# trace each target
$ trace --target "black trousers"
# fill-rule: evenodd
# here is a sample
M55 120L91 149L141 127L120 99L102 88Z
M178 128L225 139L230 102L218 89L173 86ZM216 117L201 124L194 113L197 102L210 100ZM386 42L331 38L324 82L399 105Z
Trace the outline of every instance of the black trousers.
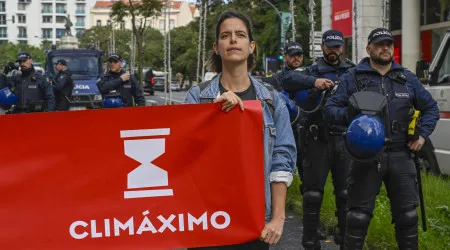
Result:
M416 177L416 168L408 150L405 149L400 151L383 153L379 161L366 163L352 162L348 182L348 203L347 226L345 238L345 249L362 249L370 221L372 217L375 206L375 201L383 181L390 201L392 218L395 224L396 238L400 249L417 249L417 225L418 219L416 209L418 205L418 195Z
M239 244L233 245L221 246L209 247L191 248L187 248L190 249L209 250L269 250L269 244L266 243L258 239L257 240L246 243Z
M341 244L341 240L343 239L346 220L345 219L347 209L346 205L347 191L347 187L346 180L348 175L350 160L344 151L343 136L333 136L329 135L325 141L319 138L315 139L308 135L304 154L303 167L301 176L302 180L302 184L300 188L303 196L303 220L304 232L302 240L302 245L306 248L320 248L320 241L317 233L320 226L320 210L323 198L324 188L329 171L331 170L337 211L338 225L339 230L335 238L336 244Z

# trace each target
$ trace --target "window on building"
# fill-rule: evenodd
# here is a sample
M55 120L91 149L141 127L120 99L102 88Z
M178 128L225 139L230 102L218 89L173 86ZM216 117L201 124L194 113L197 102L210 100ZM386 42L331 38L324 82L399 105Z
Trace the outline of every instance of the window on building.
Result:
M42 29L42 39L52 39L52 29L46 28L47 29Z
M96 23L97 26L101 26L101 20L97 20Z
M84 33L85 29L81 29L77 28L76 31L76 36L78 37Z
M42 18L42 22L45 23L52 23L52 16L43 16Z
M18 19L18 23L26 23L26 15L19 14L17 15Z
M175 20L171 19L170 21L169 19L169 29L172 30L175 26Z
M6 12L6 5L4 1L2 2L0 2L0 12Z
M26 8L27 4L19 3L18 4L18 10L26 10Z
M8 40L0 40L0 44L7 44L8 42Z
M7 28L6 27L2 27L1 29L0 27L0 38L6 38L7 36Z
M64 35L65 29L56 29L56 38L59 38Z
M159 28L160 32L164 32L165 30L165 20L160 20L159 23Z
M121 22L120 25L120 29L123 30L125 29L125 22Z
M42 11L40 12L45 13L53 13L52 4L53 3L43 3L42 6Z
M19 44L28 44L27 40L21 40L20 39Z
M78 17L80 16L76 17L76 24L74 25L79 26L85 26L85 17Z
M21 38L27 38L27 28L23 27L19 27L19 32L18 37Z
M84 14L85 12L85 4L81 4L77 3L76 6L76 14Z
M56 23L65 23L66 21L64 16L56 16Z
M0 25L5 25L7 21L6 20L6 15L0 15Z
M56 6L56 13L65 14L66 12L66 4L57 3Z

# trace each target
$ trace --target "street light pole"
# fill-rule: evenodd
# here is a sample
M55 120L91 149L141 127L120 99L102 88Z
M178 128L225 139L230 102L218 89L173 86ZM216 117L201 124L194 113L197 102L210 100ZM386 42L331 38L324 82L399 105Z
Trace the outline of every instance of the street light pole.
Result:
M171 58L171 43L170 34L171 30L170 23L170 17L171 13L170 13L173 2L168 1L169 6L168 7L169 12L168 14L169 24L168 29L169 27L168 34L168 60L169 78L169 103L171 106L172 102L172 91L170 86L172 81L172 77Z
M164 11L164 76L165 82L164 86L165 100L165 105L167 105L168 98L167 93L167 85L168 81L167 74L167 30L166 26L167 18L167 7L164 8L166 8Z
M295 42L295 17L294 19L295 13L295 9L294 0L290 0L291 16L292 33L292 42Z

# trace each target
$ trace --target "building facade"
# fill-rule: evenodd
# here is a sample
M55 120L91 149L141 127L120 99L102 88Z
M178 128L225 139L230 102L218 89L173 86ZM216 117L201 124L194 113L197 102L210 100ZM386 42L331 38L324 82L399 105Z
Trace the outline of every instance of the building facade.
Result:
M70 19L73 24L72 29L72 34L80 33L84 31L89 25L88 13L85 0L7 0L0 0L0 43L12 42L15 43L26 43L35 46L39 46L44 41L49 41L54 45L64 33L64 26L66 22L65 17L70 16Z
M415 72L416 62L421 59L431 61L439 46L442 40L446 30L450 28L450 0L322 0L322 31L329 29L339 29L344 32L346 54L356 62L367 56L365 48L367 44L367 38L371 30L378 27L385 27L391 30L394 36L394 59L413 72ZM450 61L443 64L450 69Z
M147 27L151 27L158 30L163 34L165 29L167 31L174 28L185 26L195 19L194 18L199 16L199 12L195 6L187 1L169 1L170 7L164 7L160 16L157 16L147 19ZM118 23L114 23L110 16L112 4L116 4L117 0L112 0L110 1L97 1L90 12L90 22L92 26L96 25L97 26L113 25L117 29L132 29L131 18L127 17L124 22Z

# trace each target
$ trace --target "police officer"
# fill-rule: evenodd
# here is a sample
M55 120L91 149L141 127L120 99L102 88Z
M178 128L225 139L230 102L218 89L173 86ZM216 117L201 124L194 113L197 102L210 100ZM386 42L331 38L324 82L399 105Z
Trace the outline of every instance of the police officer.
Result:
M72 95L72 91L74 87L74 83L71 77L71 73L68 69L67 63L65 59L61 59L56 62L55 66L58 73L53 82L53 87L56 103L56 111L62 111L69 110L70 106L70 99Z
M18 100L12 112L15 113L39 112L46 111L53 111L55 107L55 99L52 87L46 79L35 71L32 64L33 60L30 54L26 52L20 52L17 59L20 68L21 74L16 74L8 85L11 90L18 98Z
M130 73L122 70L122 61L121 57L117 54L111 54L108 59L110 70L103 74L98 81L97 85L100 91L104 98L106 98L109 96L117 95L121 97L123 103L123 107L133 107L133 99L137 106L145 106L145 99L141 89L135 76L130 75Z
M421 149L427 137L432 133L439 118L439 111L436 103L418 80L416 76L393 60L394 47L392 34L389 30L382 28L377 28L370 33L366 50L370 57L364 58L355 68L350 70L341 77L339 86L335 94L327 102L325 106L325 118L329 123L337 125L348 125L358 112L352 98L361 94L374 95L386 99L384 107L379 113L380 119L384 121L385 133L385 152L375 159L364 162L356 160L352 162L349 175L347 226L345 236L345 249L362 249L375 204L375 200L383 180L390 200L392 217L395 224L396 238L400 249L418 249L418 216L416 210L418 200L415 165L411 157L410 150L417 151ZM408 140L408 127L412 108L421 111L421 126L417 130L419 137L412 140ZM368 107L376 108L377 104L370 105L371 100L358 100L358 104ZM375 131L365 131L369 134Z
M295 42L291 42L286 45L284 49L285 53L284 56L285 66L281 72L276 74L269 77L263 78L263 82L271 84L276 90L281 91L282 89L282 85L281 81L282 81L284 75L288 72L294 70L298 68L302 65L304 57L303 54L303 48L299 43Z
M334 192L337 211L338 226L334 239L337 244L341 244L344 235L346 207L346 179L350 161L342 147L342 134L346 127L326 124L323 120L323 101L316 103L317 107L315 112L307 113L302 112L300 122L302 127L299 131L299 137L305 139L301 143L304 156L302 173L300 175L302 179L301 192L303 196L303 219L304 231L302 245L307 249L320 249L320 235L316 235L320 225L320 210L323 198L324 188L329 171L331 170L334 187ZM317 98L327 98L331 93L332 87L338 83L338 78L352 66L344 60L340 59L343 49L343 34L337 30L329 30L323 33L322 42L323 57L318 58L316 63L302 71L293 71L288 73L282 82L284 90L294 95L300 91L307 91Z

